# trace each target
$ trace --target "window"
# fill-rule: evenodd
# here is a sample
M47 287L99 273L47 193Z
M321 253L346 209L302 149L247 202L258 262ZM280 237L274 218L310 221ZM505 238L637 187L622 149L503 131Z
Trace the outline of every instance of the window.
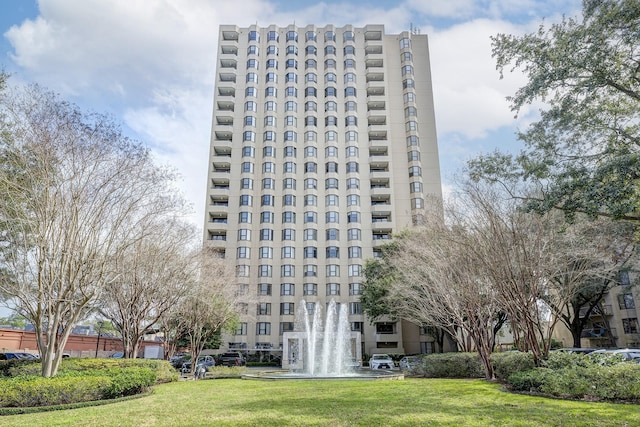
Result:
M308 131L306 132L305 133L305 141L316 141L317 139L317 132L313 131Z
M287 42L291 41L296 42L298 41L298 36L296 31L287 31L286 36L286 40Z
M339 204L339 199L337 195L333 194L330 194L325 196L325 206L338 206Z
M340 266L337 264L330 264L326 266L326 277L339 277L340 275Z
M288 45L286 48L286 54L289 55L296 55L298 54L298 50L297 46L292 45Z
M317 179L313 178L306 178L304 182L305 184L305 189L317 189Z
M328 55L335 55L337 50L336 47L332 45L327 45L329 46L325 46L324 51L325 56Z
M259 283L258 286L258 295L261 296L270 296L272 293L272 285L267 283Z
M355 68L355 60L350 58L344 60L344 68L346 69Z
M347 189L358 189L359 187L359 179L357 178L348 178L347 181Z
M286 264L281 266L281 277L294 277L295 275L295 266L290 264Z
M255 31L250 31L248 34L248 40L251 41L258 41L260 40L260 36L259 32Z
M304 230L304 240L307 241L313 241L317 240L317 230L312 228L308 228Z
M267 72L265 76L265 82L270 83L276 83L277 81L277 74L273 72Z
M257 97L257 88L250 86L245 89L245 96L248 97Z
M421 176L421 168L417 166L411 166L413 167L409 167L409 177L412 177Z
M352 229L348 229L348 240L350 241L357 240L361 240L361 230L356 228L350 228Z
M285 103L285 111L290 111L297 112L297 103L294 101L288 101L286 102ZM286 133L285 134L286 136Z
M624 318L626 319L622 319L623 328L625 334L637 334L639 331L637 318Z
M261 277L271 277L272 275L272 266L268 265L259 265L258 268L258 276Z
M348 101L346 102L345 103L345 112L349 112L353 111L353 112L357 111L357 105L355 101Z
M297 97L297 88L292 86L288 86L285 90L285 96L289 97Z
M338 122L338 120L336 116L331 116L331 115L325 117L325 126L337 126Z
M244 121L244 125L247 126L256 126L256 117L254 116L245 116Z
M325 181L325 189L338 189L339 187L339 182L337 178L327 178Z
M618 300L619 308L622 309L635 309L635 304L633 296L631 293L627 293L623 294L620 294L617 296Z
M355 116L350 115L345 117L345 126L357 126L357 117Z
M317 157L317 148L313 146L306 146L304 150L304 152L305 158L310 157Z
M234 332L234 335L247 335L247 324L246 322L242 322L240 323L239 323Z
M267 211L262 211L260 215L260 222L263 223L274 223L274 216L273 212Z
M298 61L295 59L287 59L285 64L287 69L291 68L296 69L298 68Z
M274 101L266 101L264 105L264 110L267 111L276 111L276 102Z
M278 53L278 46L274 45L270 45L268 46L267 47L267 55L277 55Z
M313 283L307 283L303 284L303 295L307 296L312 295L317 295L317 284Z
M305 265L304 268L304 276L307 277L316 277L317 275L317 266L315 265Z
M618 277L619 285L624 286L629 286L630 284L629 270L620 270L618 274Z
M317 126L317 117L311 116L306 116L305 119L305 126ZM315 140L315 139L316 138L312 139Z
M411 40L408 38L402 38L400 41L400 49L410 48L411 46Z
M317 196L315 195L309 194L304 196L304 206L317 206Z
M361 303L359 302L350 302L349 305L349 314L352 315L358 315L362 314L362 310Z
M250 271L250 266L248 265L237 265L236 268L236 276L239 277L249 277Z
M305 54L308 55L316 55L317 53L317 49L315 46L311 45L305 47Z
M408 92L403 95L403 99L405 103L408 103L415 102L415 94L412 92Z
M412 106L405 108L405 116L406 118L413 117L417 116L417 108Z
M325 134L325 142L334 141L338 140L337 139L337 132L333 131L327 131Z
M241 181L241 189L253 189L253 179L249 178L242 178Z
M308 246L304 247L304 258L307 259L313 259L317 258L317 248L313 246Z
M317 171L317 163L313 162L305 162L305 173L316 173Z
M316 33L312 31L307 31L305 34L305 41L316 41Z
M316 69L317 67L317 61L314 59L309 58L311 59L306 59L305 64L305 69Z
M336 67L336 60L334 59L328 59L324 61L325 69L335 69Z
M348 45L343 48L344 55L351 55L355 54L355 47L351 45Z
M294 303L288 302L283 302L285 303L280 303L280 315L293 315L295 314Z
M271 333L271 326L270 322L258 322L256 325L256 334L259 335L270 335Z
M289 332L294 330L294 322L280 322L280 335L283 335L284 332Z
M338 151L337 147L333 146L329 146L325 148L325 158L339 157L338 156ZM337 165L336 167L336 172L337 170Z
M314 101L306 101L305 104L305 112L317 111L317 103Z
M249 55L253 54L257 55L259 54L259 50L258 46L254 45L250 45L249 47L248 45L247 54Z
M295 257L295 247L291 246L283 246L281 250L281 258L284 259L294 259Z
M290 72L285 74L285 82L290 83L297 83L298 81L298 77L296 73Z
M337 173L338 171L338 163L336 162L326 162L325 167L325 172L330 173Z
M260 240L263 241L273 241L273 231L272 229L264 228L260 230Z
M345 31L343 34L343 42L352 41L354 41L355 37L354 32L352 31Z
M252 213L250 212L240 212L239 215L239 223L252 223Z
M279 36L277 31L269 31L267 36L267 40L270 41L276 41L276 43L279 39Z
M360 283L350 283L349 286L349 295L353 296L355 295L359 295L361 294L362 286Z
M243 241L247 241L251 240L251 231L250 229L246 229L242 228L238 230L238 240Z
M359 206L360 204L360 196L357 194L349 194L351 195L347 195L347 206Z
M285 162L283 166L283 171L286 173L295 173L296 171L296 163L294 162Z
M337 95L337 89L334 87L326 87L325 90L325 97L336 97ZM337 108L337 103L336 106L333 110L334 112Z
M327 241L332 240L339 240L339 229L335 228L328 228L326 231L326 239Z
M358 277L362 276L362 266L358 264L350 264L348 267L348 276L351 277Z
M259 248L259 258L262 259L272 259L273 257L273 248L265 246Z
M408 160L409 162L414 161L419 161L420 159L420 152L416 150L412 150L408 152Z
M325 103L325 112L333 111L337 111L337 103L334 101L329 101Z
M356 74L351 72L344 74L344 81L345 85L348 83L355 83L356 81ZM346 111L350 111L355 110L355 102L351 101L348 102L354 103L352 105L353 108L349 109L346 109Z
M306 88L305 89L305 97L316 97L317 95L317 89L314 87L308 87Z
M240 201L239 205L242 206L252 206L253 202L253 196L249 195L241 195L240 197Z
M326 286L326 295L329 296L335 296L340 295L340 284L336 283L327 283Z
M282 223L295 223L296 221L296 216L295 212L291 211L286 211L282 213ZM294 197L296 196L292 196L290 197Z
M407 137L407 146L418 146L419 144L419 140L417 136L413 135Z
M252 111L257 112L257 103L254 101L247 101L245 104L245 112Z
M275 141L276 139L276 135L274 131L265 131L263 135L263 141Z
M251 251L249 247L246 247L242 246L237 248L237 258L239 259L250 258L251 256Z
M278 67L278 61L275 59L268 59L266 62L266 68L269 69L277 69Z
M272 86L268 86L270 87L265 88L265 97L273 97L277 96L277 88Z
M348 141L357 141L358 139L358 135L356 131L349 131L345 132L345 140Z
M402 76L412 76L413 74L413 67L410 65L404 65L401 69Z
M356 96L356 88L352 86L349 86L345 88L345 97L352 96Z
M339 221L339 213L336 211L330 211L325 213L325 222L328 223L338 223Z
M280 287L280 295L283 296L294 296L295 294L295 285L292 283L282 283Z
M313 82L313 83L317 82L317 74L315 73L307 73L305 76L305 81L309 82Z
M275 157L276 155L276 151L275 147L267 145L269 146L263 146L263 157Z
M337 77L335 73L331 72L327 73L326 72L324 79L325 83L333 83L337 81Z
M256 138L256 133L252 131L247 131L243 132L243 141L254 142L255 142Z
M242 156L245 157L255 157L255 147L251 146L245 146L243 147L242 148Z
M249 69L257 69L258 67L258 63L257 59L248 59L247 61L246 68Z
M352 211L347 214L348 223L359 223L360 221L360 212L354 211Z
M254 166L252 162L242 162L241 167L241 172L246 173L253 173L254 170Z
M284 228L283 230L282 228L282 240L285 241L294 241L295 239L295 229L288 228Z
M346 165L346 172L349 173L357 173L359 170L359 164L356 162L352 162L347 162Z
M326 249L326 255L325 255L327 259L330 258L338 258L340 257L339 252L339 247L335 246L328 246Z
M332 31L326 31L325 34L324 38L325 42L330 41L335 41L335 33Z
M317 223L317 213L315 212L308 211L304 213L304 223Z
M412 209L423 209L424 207L424 200L420 198L415 198L411 200Z
M296 179L292 178L285 178L283 181L283 188L286 189L290 189L295 190L296 188Z
M291 194L285 194L283 197L283 206L295 206L296 204L296 196ZM295 222L295 213L291 212L293 214L293 221L290 222ZM283 214L283 218L284 220L284 216Z
M414 182L410 183L410 191L411 193L415 193L422 192L422 183L418 182Z
M275 179L271 178L264 178L262 181L262 188L265 189L275 189Z

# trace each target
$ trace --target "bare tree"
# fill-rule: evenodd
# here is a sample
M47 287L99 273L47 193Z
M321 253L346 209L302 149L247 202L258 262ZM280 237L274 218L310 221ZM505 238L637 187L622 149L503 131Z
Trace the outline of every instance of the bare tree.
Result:
M56 374L65 345L73 326L91 311L102 292L120 279L112 267L128 248L149 233L154 225L152 218L183 209L182 201L172 195L173 174L154 165L148 149L123 137L119 128L110 118L96 114L85 114L76 107L37 86L8 90L0 94L1 125L0 216L3 222L1 264L10 279L0 282L0 292L16 304L16 310L33 324L42 358L42 375L48 377Z
M233 265L219 255L216 251L204 248L199 257L197 277L177 312L183 320L186 332L189 339L192 358L192 369L196 369L197 361L207 341L224 330L234 328L239 316L238 286Z
M193 281L195 268L193 243L195 235L193 227L177 219L165 218L154 218L155 227L145 236L126 249L116 263L118 278L102 296L98 312L110 320L122 336L125 358L135 358L138 352L140 341L146 333L156 326L162 317L185 296Z

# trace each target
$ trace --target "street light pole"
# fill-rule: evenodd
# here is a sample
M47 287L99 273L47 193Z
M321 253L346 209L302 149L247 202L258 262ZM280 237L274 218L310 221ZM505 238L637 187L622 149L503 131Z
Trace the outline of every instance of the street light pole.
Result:
M104 321L99 321L97 322L98 326L98 334L96 346L95 358L99 357L98 356L99 347L101 332Z

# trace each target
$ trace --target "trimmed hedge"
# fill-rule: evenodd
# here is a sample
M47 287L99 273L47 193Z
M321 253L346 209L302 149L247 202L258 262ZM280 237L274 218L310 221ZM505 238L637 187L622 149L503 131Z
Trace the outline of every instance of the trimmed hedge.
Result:
M40 377L40 363L14 364L5 370L11 377L0 378L0 407L26 407L60 405L130 396L144 392L153 384L178 380L178 375L168 362L159 360L135 359L67 359L62 361L57 377L46 378Z
M548 360L544 362L542 367L512 374L508 379L508 386L515 391L541 393L557 397L573 399L640 401L640 364L625 362L620 359L591 357L579 354L552 353Z
M426 355L424 357L422 366L418 369L423 370L422 374L426 377L433 378L480 378L484 377L484 371L476 353L466 353L458 352L456 353L437 353Z
M492 362L496 379L502 380L506 381L511 375L515 373L529 370L535 367L533 356L531 353L521 352L505 352L501 353L492 353Z

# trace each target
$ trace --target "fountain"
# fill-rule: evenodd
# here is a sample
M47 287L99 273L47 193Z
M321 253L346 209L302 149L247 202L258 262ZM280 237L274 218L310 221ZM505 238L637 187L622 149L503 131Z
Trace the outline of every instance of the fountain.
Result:
M388 371L377 371L361 370L361 333L350 330L347 308L346 304L337 304L333 299L328 303L324 324L322 320L321 307L317 303L312 314L308 310L305 300L300 300L294 331L283 333L283 350L282 367L284 371L253 373L242 375L247 379L404 379L402 373L392 373Z

